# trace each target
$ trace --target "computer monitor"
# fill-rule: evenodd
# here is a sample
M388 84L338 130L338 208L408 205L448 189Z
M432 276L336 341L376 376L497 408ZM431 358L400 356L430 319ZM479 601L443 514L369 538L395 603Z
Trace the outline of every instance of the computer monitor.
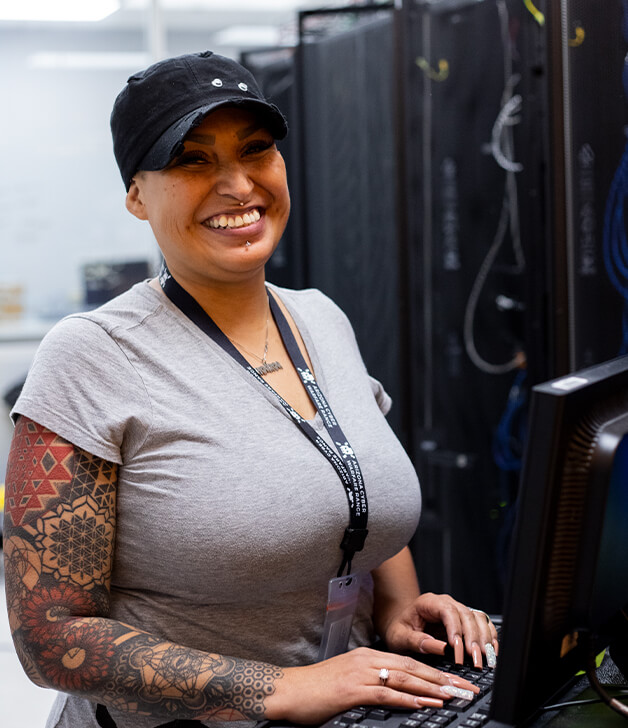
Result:
M611 643L617 631L625 630L628 600L628 355L533 387L530 405L529 431L521 483L519 508L512 547L510 575L504 602L504 621L490 717L500 725L520 726L568 686L578 671L585 668L592 654Z

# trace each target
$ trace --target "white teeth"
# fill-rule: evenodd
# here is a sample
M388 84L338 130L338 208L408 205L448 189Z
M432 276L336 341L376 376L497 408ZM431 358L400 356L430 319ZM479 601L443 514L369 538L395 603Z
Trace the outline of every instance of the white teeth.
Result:
M209 227L216 229L230 229L239 228L248 225L253 224L261 219L261 213L256 209L242 215L232 216L220 215L220 216L213 218L209 221Z

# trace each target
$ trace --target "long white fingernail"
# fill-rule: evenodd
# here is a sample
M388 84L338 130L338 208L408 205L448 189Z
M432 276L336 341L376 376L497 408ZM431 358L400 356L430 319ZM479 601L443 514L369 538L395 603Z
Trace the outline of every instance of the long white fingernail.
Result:
M450 685L446 685L441 687L441 692L451 697L459 698L470 701L475 697L472 691L456 687Z
M496 668L496 653L494 647L490 642L485 645L485 651L487 664L489 668Z

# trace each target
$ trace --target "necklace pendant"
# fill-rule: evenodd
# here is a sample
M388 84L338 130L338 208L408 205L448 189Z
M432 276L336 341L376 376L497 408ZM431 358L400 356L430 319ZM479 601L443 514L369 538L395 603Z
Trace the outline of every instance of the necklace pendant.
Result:
M281 370L284 367L277 361L272 362L265 362L261 365L255 368L255 370L260 376L264 376L270 373Z

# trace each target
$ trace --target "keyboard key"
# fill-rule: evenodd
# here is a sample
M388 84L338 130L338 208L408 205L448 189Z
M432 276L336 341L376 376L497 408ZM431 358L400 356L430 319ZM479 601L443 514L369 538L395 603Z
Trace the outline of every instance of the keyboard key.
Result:
M419 728L427 718L425 718L418 720L408 718L400 724L401 728Z
M481 724L479 725L484 725L488 720L488 715L485 713L481 713L483 712L476 711L471 716L470 714L469 719L477 721Z
M345 713L339 718L339 722L345 724L349 724L356 723L362 720L365 716L365 712L358 710L352 710Z
M438 712L439 715L449 718L450 721L457 717L457 713L454 712L447 709L439 709Z
M459 698L457 698L447 702L447 709L454 711L458 713L467 711L469 709L470 703L469 701Z
M462 723L460 728L480 728L482 724L478 721L471 719L467 719Z
M417 710L409 716L411 717L409 718L417 720L432 716L436 714L436 709L425 707Z
M375 708L370 710L368 714L368 718L372 720L380 720L384 721L391 715L391 711L387 709L381 708Z

